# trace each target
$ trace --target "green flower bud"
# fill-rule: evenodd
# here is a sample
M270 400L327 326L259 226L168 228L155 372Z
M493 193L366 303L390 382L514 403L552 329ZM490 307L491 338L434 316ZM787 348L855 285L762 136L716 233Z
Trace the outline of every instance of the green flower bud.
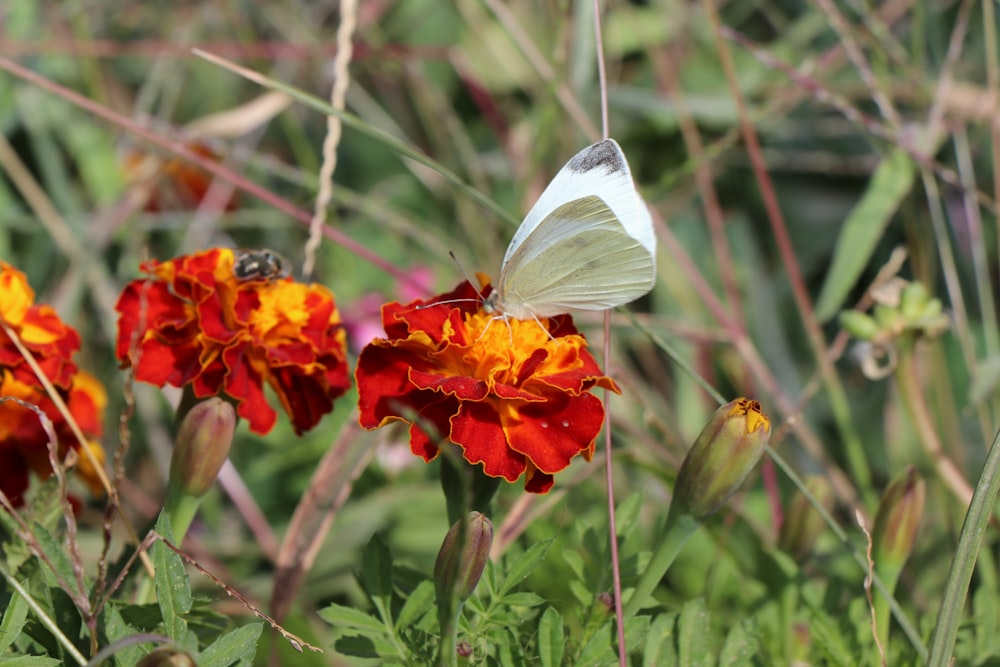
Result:
M187 653L174 649L160 648L148 654L137 663L135 667L196 667L197 663Z
M186 495L200 497L212 487L229 453L236 425L236 414L231 404L217 397L211 397L194 405L182 420L176 439L171 463L170 484Z
M906 326L906 320L902 315L898 308L882 304L877 304L873 307L872 314L880 329L890 332L894 335L898 335Z
M925 502L926 484L911 464L893 480L886 490L878 509L872 530L873 558L877 571L899 573L915 546L917 533Z
M822 518L804 494L799 493L795 495L791 502L779 535L778 545L780 549L797 560L811 551L815 541L825 528ZM806 488L826 511L832 509L834 497L832 487L827 478L819 475L811 475L805 481Z
M434 570L434 580L438 598L442 599L454 592L460 602L467 600L474 591L482 575L488 560L493 537L493 525L486 516L478 512L471 512L465 520L456 521L446 535L436 560Z
M741 398L719 407L702 431L683 462L679 472L670 514L685 513L700 522L718 510L740 486L759 460L768 441L771 421L762 413L759 402Z
M839 321L842 328L852 336L859 339L868 341L872 340L880 333L881 329L879 325L871 316L856 310L846 310L839 313Z
M902 290L899 309L904 318L908 320L916 319L924 309L930 297L926 288L921 282L911 282Z

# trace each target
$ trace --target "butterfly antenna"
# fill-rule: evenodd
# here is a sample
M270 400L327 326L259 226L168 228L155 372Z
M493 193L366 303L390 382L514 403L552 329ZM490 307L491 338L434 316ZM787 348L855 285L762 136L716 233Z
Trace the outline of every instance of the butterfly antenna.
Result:
M473 281L471 277L465 269L465 268L458 259L454 251L449 250L448 254L466 280L473 288L475 290L481 301L485 301L485 298L482 294L479 289Z

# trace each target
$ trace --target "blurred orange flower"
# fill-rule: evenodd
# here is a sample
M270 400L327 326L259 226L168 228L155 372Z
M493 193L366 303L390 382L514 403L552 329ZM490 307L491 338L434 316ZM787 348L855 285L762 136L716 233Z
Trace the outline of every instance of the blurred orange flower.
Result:
M62 321L50 306L34 304L35 296L24 274L0 260L0 319L11 330L35 359L44 374L67 405L70 413L88 441L87 446L101 463L105 459L101 444L91 440L100 436L102 428L102 415L107 399L104 389L96 378L78 370L71 357L80 347L79 335ZM0 436L0 488L16 506L22 505L29 485L29 474L32 470L43 480L52 474L48 446L49 438L37 413L26 405L36 406L52 423L59 458L63 458L69 449L78 449L79 445L67 422L11 338L0 328L0 398ZM98 472L82 454L76 473L96 496L103 492Z
M205 199L214 179L214 175L197 165L177 157L162 159L152 155L136 151L128 153L125 158L125 170L127 178L136 183L152 181L151 191L144 207L148 212L193 210L199 207ZM207 146L199 142L189 142L185 146L195 153L215 162L219 162L219 155ZM239 203L238 192L234 191L224 200L215 205L225 211L235 210Z
M150 277L131 281L119 298L116 308L120 315L116 354L126 367L134 363L136 379L158 385L191 386L195 397L202 398L223 393L235 401L238 415L246 419L255 433L268 433L276 422L276 412L264 398L264 383L271 385L299 435L314 426L348 388L350 382L346 362L345 335L332 293L322 285L306 285L268 271L244 251L218 248L161 262L152 260L141 267Z
M470 465L482 464L484 474L514 482L524 475L526 491L545 493L553 486L553 474L567 467L578 453L590 460L604 417L603 404L587 390L597 386L619 391L614 381L603 375L568 314L534 321L504 320L481 310L480 296L467 281L451 292L424 302L386 304L381 312L387 339L376 339L361 352L356 373L362 426L371 430L397 420L410 424L410 449L428 462L437 457L442 438L459 446Z

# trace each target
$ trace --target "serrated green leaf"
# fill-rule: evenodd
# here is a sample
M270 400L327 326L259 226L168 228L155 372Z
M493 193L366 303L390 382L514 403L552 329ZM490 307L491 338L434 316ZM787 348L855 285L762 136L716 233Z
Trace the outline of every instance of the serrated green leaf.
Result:
M903 200L913 187L915 176L915 167L907 152L895 148L881 162L874 173L862 198L850 213L842 226L835 248L832 262L816 305L816 318L824 322L837 314L851 290L864 270L885 230Z
M721 651L718 663L720 667L740 667L744 665L752 664L753 658L759 650L759 640L756 634L752 629L751 621L744 620L733 627L726 638Z
M166 634L177 642L182 642L187 632L187 624L182 616L190 611L192 603L190 583L181 557L158 539L150 549L155 571L155 588ZM156 531L167 539L171 539L172 531L168 517L162 511L156 525Z
M67 555L67 551L52 535L46 527L37 522L33 524L32 532L54 571L62 579L62 583L54 578L50 578L51 583L58 586L75 586L75 577L72 565ZM47 568L42 568L49 575L53 575Z
M136 629L127 624L117 606L113 604L105 605L102 615L104 633L107 640L111 643L115 643L138 633ZM132 644L121 648L114 653L115 664L121 667L128 667L137 663L150 649L145 649L142 644Z
M253 623L238 628L220 637L200 653L197 661L198 667L228 667L235 664L248 667L253 664L258 642L263 628L263 623Z
M414 625L422 618L433 610L434 606L435 594L433 582L427 580L422 582L412 591L398 614L397 625L403 628Z
M542 614L538 626L538 635L539 657L543 667L557 667L562 664L564 649L565 636L562 617L554 608L548 606Z
M704 599L699 597L686 602L678 620L678 664L684 667L711 667L714 661L709 630L709 613L706 607Z
M542 561L554 540L546 540L533 545L523 554L516 558L501 586L499 593L499 597L505 597L507 593L522 582Z
M20 634L25 624L29 609L27 601L19 594L14 592L0 623L0 653L10 647ZM27 583L22 581L22 585L27 591Z
M331 604L319 612L320 617L332 625L338 627L344 627L353 628L364 631L368 634L383 635L387 634L387 629L382 621L362 611L349 607L336 604Z

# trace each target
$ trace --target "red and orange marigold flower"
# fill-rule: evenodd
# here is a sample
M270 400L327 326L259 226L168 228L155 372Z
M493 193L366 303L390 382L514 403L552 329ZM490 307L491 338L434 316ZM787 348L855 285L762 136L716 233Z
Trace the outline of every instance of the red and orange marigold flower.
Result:
M235 255L232 249L218 248L161 262L153 260L142 265L149 278L133 280L122 293L116 307L120 315L117 356L126 365L134 365L136 379L161 386L167 383L181 388L189 384L197 399L224 393L237 403L237 413L248 421L252 431L266 434L276 422L276 412L265 399L264 383L271 386L299 435L314 426L349 386L344 332L332 293L322 285L307 285L274 275L234 274Z
M103 411L107 400L104 389L95 378L78 370L71 357L80 347L79 334L61 320L51 307L34 303L34 294L23 273L0 260L0 320L8 327L36 361L42 372L66 404L70 413L87 440L86 447L102 465L105 452L95 439L101 435ZM0 470L0 488L16 507L21 505L29 485L31 470L44 480L52 474L48 447L49 437L38 414L27 405L36 406L52 423L59 458L64 458L69 449L79 449L79 443L66 420L11 337L0 327ZM95 495L102 493L100 475L85 453L80 453L76 473Z
M567 467L579 453L589 461L605 415L601 401L587 390L598 386L618 391L614 381L603 375L568 315L531 321L504 320L482 310L479 295L467 281L451 292L424 302L386 304L381 312L387 339L376 339L361 352L356 373L359 396L361 426L372 429L397 420L410 424L410 449L429 462L438 455L440 445L448 441L459 446L470 465L482 464L484 474L514 482L524 474L527 491L545 493L553 486L553 474Z

